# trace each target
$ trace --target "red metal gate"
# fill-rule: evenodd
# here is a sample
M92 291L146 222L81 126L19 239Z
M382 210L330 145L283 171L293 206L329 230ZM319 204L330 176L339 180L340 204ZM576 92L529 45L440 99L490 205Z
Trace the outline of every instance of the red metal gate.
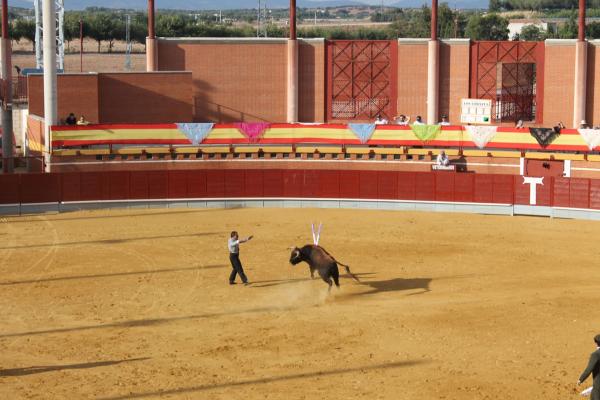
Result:
M336 40L327 42L327 121L368 120L373 121L378 114L389 120L396 116L397 100L397 41L378 40L372 41L354 40Z
M542 123L543 105L544 42L532 42L510 41L502 42L480 41L471 43L471 84L470 97L475 98L492 100L492 117L495 122L504 122L521 120Z

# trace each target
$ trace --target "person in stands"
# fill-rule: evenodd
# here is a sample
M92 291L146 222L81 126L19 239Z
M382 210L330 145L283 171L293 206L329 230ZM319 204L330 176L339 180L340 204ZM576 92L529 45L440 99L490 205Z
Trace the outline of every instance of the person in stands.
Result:
M397 117L396 116L395 123L398 125L402 126L406 126L409 124L410 118L402 114Z
M88 122L82 114L81 116L77 122L77 126L78 125L82 126L89 125L89 120Z
M384 117L383 119L379 113L376 118L375 123L377 125L388 124L388 122Z
M66 119L65 121L66 125L76 125L77 123L77 119L74 113L70 113Z
M447 115L443 115L442 117L442 121L438 123L440 124L438 125L445 126L449 126L450 124L448 120L448 119Z
M449 164L449 160L444 150L442 150L438 155L436 160L436 164L440 166L448 166Z
M413 124L416 125L425 125L425 123L423 121L421 116L420 115L416 117L416 119Z

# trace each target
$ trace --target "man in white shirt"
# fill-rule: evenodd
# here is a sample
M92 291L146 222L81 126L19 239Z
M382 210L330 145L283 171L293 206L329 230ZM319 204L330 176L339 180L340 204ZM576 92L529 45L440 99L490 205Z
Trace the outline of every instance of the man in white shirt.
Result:
M414 121L413 125L424 125L426 124L422 121L422 117L421 116L417 116L415 121Z
M445 115L443 115L442 117L442 121L438 124L441 126L449 126L450 124L448 120L448 117Z
M404 126L408 126L410 119L410 117L406 117L405 115L401 115L397 117L395 121L397 125Z
M436 160L436 164L442 166L448 166L449 164L449 160L444 150L442 150L440 154L439 153Z
M382 116L378 114L376 118L375 123L377 125L388 124L388 121L384 118L380 117Z
M248 280L244 272L241 262L239 258L239 244L244 243L252 239L254 236L250 236L244 239L239 239L237 231L232 231L230 237L228 241L229 256L232 267L232 270L229 279L229 284L234 286L236 275L239 274L242 281L245 285L249 284Z

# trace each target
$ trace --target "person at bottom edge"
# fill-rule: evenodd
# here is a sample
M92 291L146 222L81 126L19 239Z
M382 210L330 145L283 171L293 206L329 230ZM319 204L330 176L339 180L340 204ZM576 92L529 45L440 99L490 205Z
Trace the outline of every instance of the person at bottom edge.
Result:
M235 279L238 274L245 285L249 284L247 277L244 272L242 264L239 258L239 244L244 243L252 239L254 236L250 236L244 239L240 239L238 235L237 231L232 231L230 237L228 241L229 257L232 267L231 273L229 277L229 284L231 285L235 284Z
M594 337L594 341L596 345L597 349L591 355L589 360L588 365L581 375L579 379L578 384L579 385L588 378L591 373L593 377L593 387L592 391L590 395L590 400L600 400L600 334Z

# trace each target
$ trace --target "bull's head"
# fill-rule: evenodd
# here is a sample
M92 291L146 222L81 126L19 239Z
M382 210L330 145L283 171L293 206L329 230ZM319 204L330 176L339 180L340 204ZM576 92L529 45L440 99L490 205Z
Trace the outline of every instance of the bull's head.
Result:
M302 255L299 248L297 247L292 247L294 248L289 248L292 250L290 258L290 263L293 265L295 265L303 261L302 256Z

